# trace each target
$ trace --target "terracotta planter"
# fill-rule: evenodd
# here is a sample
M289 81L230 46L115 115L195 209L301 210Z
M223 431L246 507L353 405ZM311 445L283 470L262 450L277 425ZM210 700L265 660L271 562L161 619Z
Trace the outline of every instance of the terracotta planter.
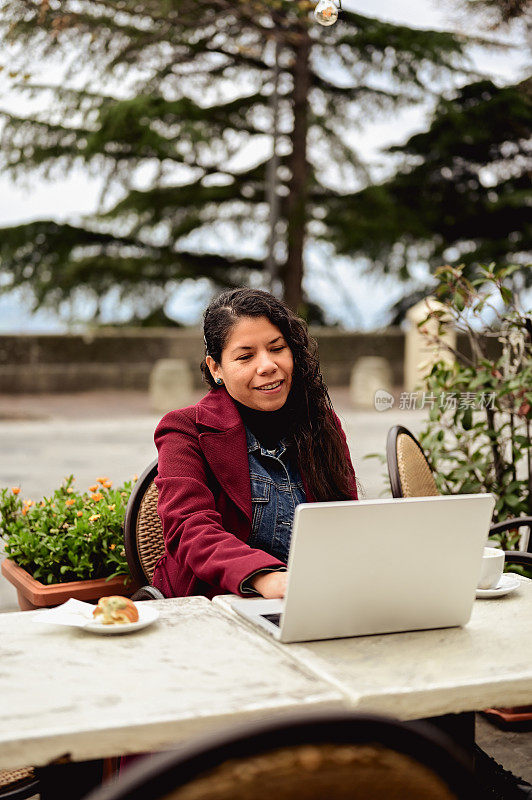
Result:
M34 610L40 608L57 606L71 598L89 602L97 600L101 597L117 594L127 596L131 596L138 587L126 576L119 576L108 580L104 579L84 580L46 585L36 580L25 570L9 559L4 559L1 564L1 571L4 576L17 590L19 606L21 610Z

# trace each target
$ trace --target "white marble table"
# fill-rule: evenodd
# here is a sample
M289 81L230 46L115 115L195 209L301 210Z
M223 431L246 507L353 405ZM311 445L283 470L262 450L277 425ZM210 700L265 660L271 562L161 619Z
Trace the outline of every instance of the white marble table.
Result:
M341 706L341 692L316 676L287 653L240 625L203 597L155 601L162 615L154 625L130 635L100 636L76 629L38 623L40 611L0 615L0 768L46 764L65 755L74 762L133 752L156 750L186 739L199 732L225 726L230 722L267 716L285 711Z
M83 761L117 754L162 749L199 733L236 722L285 712L339 707L386 713L405 719L420 718L478 710L489 706L532 703L532 581L522 580L518 592L501 600L476 601L469 625L460 628L283 645L241 621L231 611L225 596L211 603L202 597L157 601L161 616L157 624L131 635L102 637L78 630L38 624L39 611L0 615L0 768L46 764L65 755L72 761Z
M357 710L388 714L404 719L417 719L484 709L488 707L532 704L532 581L520 577L521 585L516 592L503 598L475 601L470 622L465 627L341 639L276 646L343 693L349 706ZM213 603L233 616L229 596L216 597ZM271 639L266 631L261 636Z

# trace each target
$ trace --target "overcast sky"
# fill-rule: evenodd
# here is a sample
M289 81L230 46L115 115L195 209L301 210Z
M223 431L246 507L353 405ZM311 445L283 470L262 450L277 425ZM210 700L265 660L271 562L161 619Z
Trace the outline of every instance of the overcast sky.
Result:
M370 275L361 277L358 267L346 259L336 259L332 266L326 249L317 248L308 254L309 265L305 285L308 293L322 302L330 312L331 318L338 317L347 327L372 328L384 323L390 302L402 296L403 288L394 281ZM17 185L5 177L0 178L0 227L41 218L53 218L59 220L75 220L96 209L102 182L78 170L67 177L50 182L33 178ZM344 7L388 20L420 27L459 30L461 25L465 31L470 33L471 20L461 20L452 1L437 3L427 0L343 0ZM425 128L428 120L428 109L408 109L380 123L369 125L363 131L352 133L353 141L366 157L378 160L380 149L392 143L404 141L411 133ZM524 76L529 55L524 45L523 26L517 25L511 36L502 33L502 38L522 41L522 46L487 54L478 48L471 48L471 55L477 68L488 74L498 83L505 83ZM52 314L44 313L32 316L24 310L23 299L18 295L0 299L0 332L39 330L43 331L60 330L64 327ZM196 322L208 297L207 282L186 282L167 309L184 323ZM0 106L22 115L29 107L27 102L15 96L4 86L0 94ZM39 83L53 79L53 74L39 75Z

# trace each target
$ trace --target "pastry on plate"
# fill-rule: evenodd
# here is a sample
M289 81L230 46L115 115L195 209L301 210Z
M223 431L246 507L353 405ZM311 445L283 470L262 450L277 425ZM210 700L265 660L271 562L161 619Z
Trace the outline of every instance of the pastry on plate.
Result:
M133 623L138 621L139 617L137 608L130 599L122 596L108 596L100 598L96 607L93 612L93 616L95 620L105 625L117 625Z

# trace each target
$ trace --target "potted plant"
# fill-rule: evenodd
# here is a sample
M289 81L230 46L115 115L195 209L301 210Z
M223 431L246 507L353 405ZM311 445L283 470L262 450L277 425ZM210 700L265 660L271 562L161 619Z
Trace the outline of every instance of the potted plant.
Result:
M532 516L532 316L519 307L517 295L509 286L512 274L518 267L481 267L477 280L466 279L463 267L441 267L436 273L439 283L435 294L444 306L428 313L427 318L436 319L443 327L450 316L458 333L466 334L467 347L452 349L454 363L437 362L426 377L427 397L434 398L427 426L418 438L434 464L438 465L435 477L442 494L492 492L496 498L494 517L499 522L524 515ZM519 530L498 534L501 546L507 551L519 546Z
M7 558L1 563L2 575L17 588L20 609L26 610L57 605L72 597L87 601L95 600L104 595L121 594L132 594L135 588L131 580L125 554L122 532L122 524L133 481L127 482L120 488L114 490L109 479L101 476L86 492L76 491L73 486L74 478L71 474L52 495L37 502L22 499L20 487L0 489L0 536L4 541Z

